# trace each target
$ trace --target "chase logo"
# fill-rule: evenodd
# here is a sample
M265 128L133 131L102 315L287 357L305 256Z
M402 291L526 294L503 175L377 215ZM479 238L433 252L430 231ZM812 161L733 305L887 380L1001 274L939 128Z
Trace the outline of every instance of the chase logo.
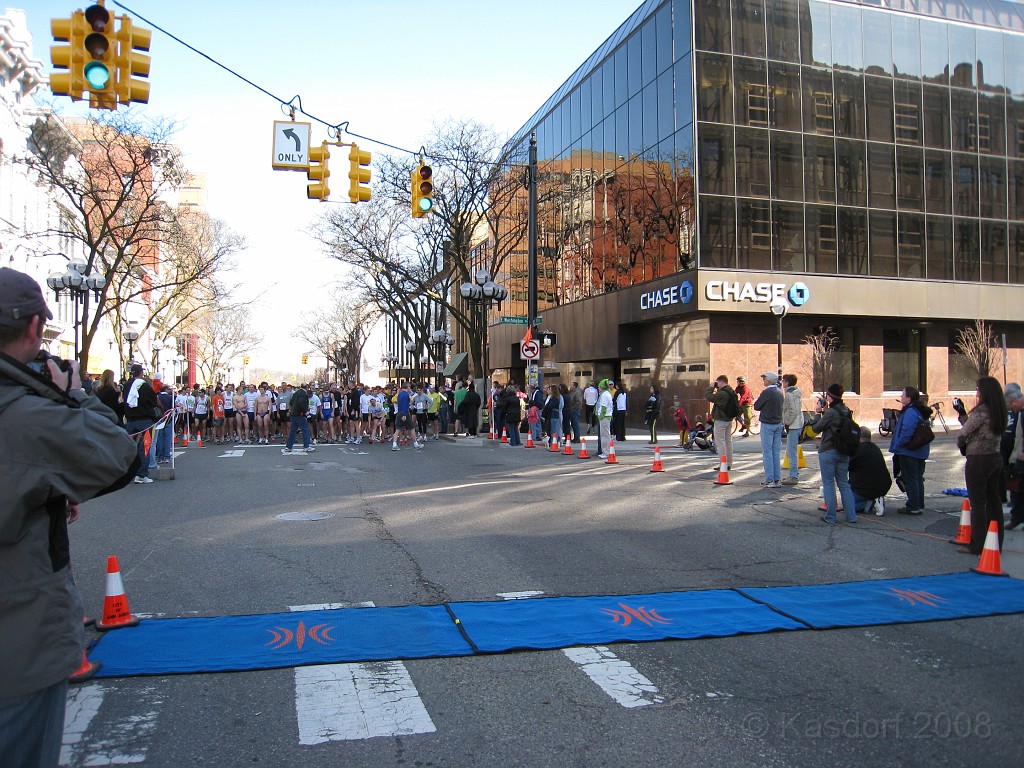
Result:
M674 285L662 289L641 294L640 299L641 310L647 310L677 304L688 304L692 301L694 293L693 285L690 280L686 280L678 286Z
M810 295L810 291L807 285L801 282L796 282L789 288L788 295L788 299L793 306L803 306L809 299Z
M688 280L683 282L680 288L680 292L682 303L687 304L692 300L694 291L692 283Z

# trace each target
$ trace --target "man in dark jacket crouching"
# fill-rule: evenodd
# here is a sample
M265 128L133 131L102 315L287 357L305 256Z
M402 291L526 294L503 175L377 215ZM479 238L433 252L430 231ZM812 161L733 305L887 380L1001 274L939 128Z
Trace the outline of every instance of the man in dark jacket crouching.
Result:
M872 442L870 429L862 426L860 430L860 443L856 453L849 461L849 478L856 502L856 512L865 514L873 510L878 517L884 514L884 497L892 487L892 480L886 461L879 447Z

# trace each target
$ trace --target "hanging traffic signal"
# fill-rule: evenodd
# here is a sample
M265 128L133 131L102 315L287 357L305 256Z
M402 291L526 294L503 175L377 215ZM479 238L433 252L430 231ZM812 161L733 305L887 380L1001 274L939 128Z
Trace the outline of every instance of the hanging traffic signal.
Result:
M53 72L50 77L50 89L54 95L69 96L73 99L80 99L85 88L85 82L82 70L84 63L84 51L85 23L83 11L78 10L69 18L51 19L51 32L55 43L67 43L67 45L55 45L50 48L52 67L69 70L65 72Z
M130 18L122 15L117 36L118 45L116 94L119 102L125 104L132 102L148 103L151 83L141 79L149 76L151 63L151 58L143 52L149 52L152 34L150 30L135 27Z
M350 180L349 198L352 203L371 200L371 189L367 186L371 178L371 170L367 167L371 161L371 152L359 150L357 145L353 143L349 154L350 166L349 176Z
M250 363L250 357L248 356L243 356L243 365L248 366Z
M315 183L307 185L307 199L328 200L330 193L328 178L330 174L328 163L330 154L327 143L325 140L319 147L310 146L309 151L309 167L307 171L307 178Z
M301 358L301 361L302 365L307 365L309 357L308 354L303 354Z
M412 217L421 219L433 210L433 197L432 168L428 165L421 163L411 172L411 201Z
M86 33L83 43L86 54L85 61L82 71L85 82L85 90L89 92L90 107L113 110L117 108L117 98L114 88L116 80L111 68L117 52L116 40L113 36L113 20L109 12L103 5L95 4L85 9L84 14Z

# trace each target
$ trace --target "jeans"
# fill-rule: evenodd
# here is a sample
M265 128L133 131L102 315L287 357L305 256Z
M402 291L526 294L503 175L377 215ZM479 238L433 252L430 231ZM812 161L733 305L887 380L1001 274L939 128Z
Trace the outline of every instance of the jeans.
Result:
M10 698L0 698L0 754L3 758L4 768L56 768L60 755L63 734L68 688L67 679L48 687L22 696Z
M786 453L789 463L788 477L794 479L799 479L798 454L798 449L799 439L802 428L791 428L786 435Z
M542 430L541 425L541 421L538 419L537 421L529 425L532 438L535 442L539 442L541 439Z
M924 478L925 460L900 454L899 459L900 473L906 489L908 510L922 510L924 506Z
M847 522L852 523L857 522L856 507L856 502L849 480L849 457L834 449L819 452L819 465L821 473L824 497L826 506L825 521L831 523L835 523L837 515L836 486L838 485L840 496L842 500ZM762 435L764 429L762 424Z
M156 450L156 459L158 462L164 460L170 461L171 457L173 445L173 424L169 419L161 430L157 431Z
M137 473L138 477L143 478L148 477L149 471L149 459L144 447L143 435L137 433L142 433L151 427L154 422L150 419L142 419L144 420L130 421L126 422L126 431L137 441L138 447L138 455L140 463Z
M519 428L520 428L520 420L516 419L514 423L506 419L505 427L510 446L518 446L522 445Z
M549 434L552 440L556 440L563 436L562 429L562 418L552 417L550 420L550 427Z
M762 458L766 482L779 482L781 478L781 465L782 435L783 427L781 423L767 423L762 422L761 429Z
M291 450L294 444L297 432L301 431L303 436L304 445L304 449L310 448L310 431L308 419L304 416L292 416L290 419L290 428L286 443L286 448Z
M570 412L568 416L569 425L572 433L573 442L579 444L581 440L580 423L580 414L577 412Z

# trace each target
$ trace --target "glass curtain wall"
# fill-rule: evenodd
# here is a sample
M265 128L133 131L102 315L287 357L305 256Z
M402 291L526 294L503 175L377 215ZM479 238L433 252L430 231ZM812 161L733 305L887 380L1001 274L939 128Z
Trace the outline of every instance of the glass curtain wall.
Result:
M942 19L824 0L694 0L699 261L702 267L788 271L1020 284L1024 270L1024 26L1015 11L997 0L978 0L969 7L979 23L1005 23L1012 31L948 23Z

